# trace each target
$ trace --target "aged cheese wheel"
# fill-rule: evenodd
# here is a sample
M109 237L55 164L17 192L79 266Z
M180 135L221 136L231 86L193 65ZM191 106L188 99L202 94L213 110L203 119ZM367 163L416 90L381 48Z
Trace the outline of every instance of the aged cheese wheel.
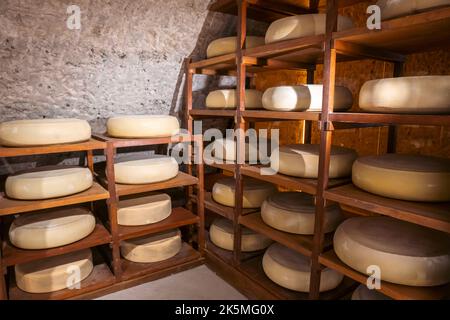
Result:
M49 210L48 211L24 214L15 219L12 223L9 230L9 235L11 243L15 246L24 249L47 249L66 245L82 239L91 234L95 227L96 222L94 216L88 209L81 207L68 207Z
M181 234L180 230L176 229L174 230L166 231L156 234L150 236L146 236L121 242L121 254L126 259L133 262L144 263L148 263L162 261L170 258L176 255L180 250L182 245Z
M233 251L234 235L233 226L231 221L227 219L223 218L219 218L214 220L210 227L209 232L210 240L217 246L223 249ZM267 248L272 242L272 240L263 235L255 232L243 226L242 229L241 250L244 252L249 252L261 250Z
M288 289L301 292L309 292L311 268L311 260L307 257L297 252L278 243L274 243L265 252L262 263L264 271L268 278L279 285ZM343 275L329 268L325 268L321 273L320 292L331 290L337 287L343 279Z
M34 120L18 120L5 122L0 124L0 144L5 146L14 147L40 146L47 145L73 143L85 141L91 138L91 127L87 121L78 119L36 119Z
M390 297L386 296L380 292L375 289L368 289L366 285L360 284L357 288L353 293L351 299L352 300L392 300Z
M263 95L262 100L263 107L266 109L276 111L321 111L322 109L323 85L301 85L297 86L283 86L273 87L266 90ZM342 86L335 86L334 105L334 111L345 111L352 107L353 100L351 91L347 88Z
M379 0L377 3L381 10L381 16L382 20L394 18L408 15L423 11L434 8L442 6L446 6L450 5L450 0Z
M358 187L372 193L387 197L404 200L415 201L450 201L450 159L446 159L427 156L417 155L386 154L378 156L368 156L359 158L353 163L352 177L353 183Z
M126 199L119 202L117 213L118 224L128 226L136 226L156 223L165 219L171 214L171 199L169 195L165 194L155 194L155 195Z
M205 152L210 151L211 155L217 160L221 160L229 162L235 162L237 157L237 153L236 142L232 139L226 138L224 139L215 139L206 149L205 147ZM251 161L251 164L255 164L261 161L264 163L268 163L270 160L270 153L271 151L270 140L262 139L258 139L258 142L251 141L251 143L245 142L245 161L247 162ZM265 149L261 148L264 147Z
M43 167L8 176L5 186L5 191L8 197L23 200L33 200L54 198L71 195L85 190L91 187L93 183L93 179L91 171L87 168L62 166L55 167Z
M207 95L205 104L206 108L213 109L236 109L237 105L236 98L236 89L222 89L218 90L212 91ZM245 109L260 109L263 107L262 103L262 99L263 93L257 90L251 89L245 89Z
M272 169L286 175L308 178L318 178L319 150L319 145L311 144L298 144L292 145L281 146L278 153L276 149L271 156L271 165ZM356 159L357 155L355 151L351 149L336 146L332 146L329 173L329 178L337 178L350 176L353 162Z
M107 122L107 132L109 136L121 138L146 138L167 137L178 134L180 128L178 120L176 117L167 115L132 115L128 116L121 116L109 118Z
M304 15L299 15L283 18L275 21L271 23L266 33L265 40L265 44L291 39L316 35L325 34L325 26L326 14L306 14ZM348 18L343 16L339 16L337 26L338 31L350 28L353 26L352 21Z
M405 77L381 79L368 81L361 87L359 98L359 105L362 110L371 112L394 113L431 114L450 113L450 76L427 76Z
M315 208L314 197L308 194L300 192L278 192L267 198L263 203L261 209L261 216L264 222L273 228L290 233L310 235L314 234L315 214ZM333 232L342 220L339 205L332 205L327 208L325 218L324 233Z
M15 274L17 286L22 290L31 293L44 293L58 291L64 289L71 288L89 276L93 269L92 251L89 249L69 253L40 260L33 261L29 263L17 265L15 267Z
M379 267L381 280L404 285L415 286L433 286L442 285L450 282L450 236L444 233L388 217L355 217L347 220L340 224L334 236L334 248L337 255L344 263L362 273L367 274L367 268L374 265Z
M119 162L114 165L116 183L127 184L142 184L153 183L168 180L178 175L178 162L173 157L158 155L152 156L152 158L137 160Z
M213 41L208 45L207 50L207 58L223 55L236 52L236 48L237 37L234 36L230 37L220 38ZM250 36L246 36L246 48L251 48L259 46L264 45L264 37Z
M276 191L276 188L272 184L254 179L244 179L243 196L243 208L259 208L265 199ZM234 178L222 178L213 185L212 196L215 201L225 206L234 207L235 203L235 182Z

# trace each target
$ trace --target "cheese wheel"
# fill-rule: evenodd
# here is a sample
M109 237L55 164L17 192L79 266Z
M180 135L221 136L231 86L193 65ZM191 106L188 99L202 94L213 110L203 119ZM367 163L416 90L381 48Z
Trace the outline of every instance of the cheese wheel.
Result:
M263 269L268 278L277 284L288 289L301 292L309 292L310 287L311 267L311 259L297 252L278 243L274 243L265 252L262 263ZM343 275L329 268L325 268L321 273L320 288L320 292L326 291L334 289L340 284L343 279Z
M259 208L265 199L276 191L276 188L272 184L254 179L244 179L243 196L243 208ZM212 196L215 201L223 205L231 207L235 207L235 182L234 178L224 178L219 180L213 185L212 192Z
M4 122L0 124L0 144L4 146L13 147L25 147L40 146L58 144L74 143L89 140L91 136L91 127L87 121L78 119L37 119L33 120L19 120Z
M318 178L319 152L319 145L311 144L297 144L295 145L290 145L282 146L278 149L272 152L271 159L271 165L272 169L286 175L307 178ZM353 162L356 159L357 155L355 151L351 149L336 146L332 146L331 149L329 176L331 178L338 178L350 176Z
M34 200L54 198L71 195L89 189L93 183L93 177L91 172L88 168L61 166L55 167L42 167L14 175L8 176L5 186L5 191L8 197L23 200ZM51 170L45 170L51 168Z
M40 260L33 261L29 263L17 265L15 267L15 275L17 286L22 290L31 293L47 293L69 288L75 288L76 284L79 283L90 275L93 269L92 251L89 249L69 253Z
M47 249L66 245L75 242L84 238L91 234L95 227L96 223L94 215L88 209L81 207L69 207L67 208L60 208L42 212L24 214L15 219L12 223L9 230L9 235L11 243L15 246L24 249Z
M237 157L237 153L236 142L234 139L227 138L223 139L215 139L205 150L205 154L208 150L215 159L230 162L235 162ZM258 139L258 142L251 141L251 143L245 143L245 161L254 164L258 163L258 160L267 163L270 161L270 140L262 139ZM261 148L264 147L265 149Z
M131 115L129 116L121 116L109 118L107 122L107 132L109 136L121 138L146 138L169 137L175 135L179 132L180 127L177 117L166 115Z
M384 20L404 16L430 9L442 6L446 6L450 5L450 0L379 0L377 3L381 10L381 19Z
M325 34L326 14L306 14L304 15L299 15L282 18L271 23L265 35L265 44L281 41L297 38L316 35ZM347 29L353 26L352 22L349 18L342 16L338 16L337 29L338 31Z
M117 214L118 224L126 226L136 226L150 224L159 222L170 216L171 212L171 199L169 195L165 194L157 194L153 195L128 199L124 200L120 200L118 207Z
M266 199L263 203L261 209L261 217L266 224L276 229L291 233L309 235L314 234L315 214L315 208L314 197L308 194L300 192L278 192ZM338 205L332 205L327 208L325 216L324 233L333 232L342 220L342 216Z
M334 249L337 255L341 260L352 268L362 273L366 274L369 266L379 266L381 280L403 285L416 286L433 286L442 285L450 282L450 235L417 225L387 217L356 217L344 221L337 229L334 236Z
M231 37L220 38L213 41L208 45L207 50L207 58L223 55L236 52L237 37L233 36ZM250 36L246 36L246 48L251 48L259 46L264 45L264 37Z
M236 98L236 89L223 89L219 90L212 91L207 95L205 104L207 109L236 109L237 105ZM262 92L252 89L245 89L245 109L260 109L263 107L262 102Z
M116 182L122 184L142 184L153 183L168 180L177 176L179 167L177 161L172 157L156 155L154 157L146 159L127 161L119 162L115 164L114 163L115 177Z
M450 113L450 76L418 76L414 77L405 77L381 79L368 81L361 87L359 98L359 105L362 110L371 112L394 113L429 114L435 114Z
M320 112L322 109L323 85L313 85L288 86L283 86L273 87L266 90L263 95L262 100L263 107L268 110L279 111L309 111ZM353 100L351 91L347 88L342 86L335 86L334 105L334 111L345 111L352 107Z
M234 236L233 223L229 220L224 218L220 218L214 220L210 227L209 232L210 239L212 243L221 248L226 250L233 251ZM244 252L250 252L255 251L262 250L268 247L272 242L272 240L263 235L255 232L245 227L242 227L241 250Z
M375 289L368 289L366 285L365 285L360 284L357 288L353 293L351 299L352 300L392 300L390 297L386 296L380 292Z
M144 263L148 263L162 261L170 258L176 255L181 249L182 243L180 230L176 229L174 230L166 231L149 236L146 236L130 240L122 241L121 246L121 254L126 259L133 262Z
M358 187L366 191L383 196L402 200L417 201L450 201L450 159L446 159L427 156L417 155L386 154L378 156L368 156L359 158L353 163L352 179L354 184Z

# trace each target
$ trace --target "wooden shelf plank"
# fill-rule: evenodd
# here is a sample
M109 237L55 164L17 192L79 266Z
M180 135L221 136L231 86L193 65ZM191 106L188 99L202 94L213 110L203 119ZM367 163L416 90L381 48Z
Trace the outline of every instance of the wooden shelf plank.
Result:
M209 109L191 109L189 113L192 117L197 118L207 118L228 117L234 117L236 114L236 110L224 109L219 109L215 110Z
M235 53L231 53L229 54L223 55L202 60L189 63L189 68L191 69L202 69L206 68L211 70L233 68L236 64L236 55Z
M232 207L228 207L220 204L214 201L212 198L211 192L205 192L204 200L205 204L205 208L226 218L230 220L234 220L234 208ZM246 215L254 212L258 210L259 209L243 209L241 214Z
M196 139L200 139L201 136L177 135L168 137L152 138L143 138L129 139L125 139L110 137L105 134L95 134L94 136L98 139L102 141L108 142L113 144L115 148L144 146L174 143L192 142Z
M381 123L386 125L390 124L408 125L421 125L444 126L450 126L450 115L422 115L400 114L389 114L367 113L335 112L330 114L330 120L337 122L362 123L372 123L370 124Z
M243 117L249 120L286 120L290 121L295 120L306 120L319 121L321 112L286 112L274 111L254 110L242 111Z
M235 164L233 163L225 163L227 161L223 160L221 161L224 162L224 163L218 163L215 159L215 158L207 156L204 155L204 163L209 166L224 170L230 172L234 172L235 170Z

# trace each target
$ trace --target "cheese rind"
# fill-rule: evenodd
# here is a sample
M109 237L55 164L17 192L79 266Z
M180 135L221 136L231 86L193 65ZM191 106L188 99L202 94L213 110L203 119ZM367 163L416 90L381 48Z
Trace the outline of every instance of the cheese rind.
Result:
M375 289L368 289L366 285L361 284L355 290L352 295L351 300L392 300L390 297L386 296L380 292Z
M121 138L148 138L169 137L178 134L180 127L177 117L166 115L131 115L129 116L121 116L109 118L107 122L107 132L109 136Z
M236 52L237 37L233 36L234 37L229 37L221 38L214 40L208 45L207 50L207 58L223 55ZM259 46L264 45L264 37L250 36L246 36L246 48L251 48Z
M133 226L145 225L159 222L170 216L172 208L171 205L171 199L169 195L165 194L156 194L153 195L128 199L124 200L120 200L118 207L117 213L118 225Z
M157 155L152 158L119 162L114 164L115 176L116 182L122 184L143 184L159 182L168 180L177 176L179 169L177 161L172 157Z
M236 100L236 89L222 89L218 90L212 91L207 95L205 104L207 109L236 109L237 105ZM245 109L259 109L263 108L262 99L263 93L260 91L252 89L245 89Z
M423 11L434 8L450 5L450 0L379 0L376 4L380 7L381 15L381 19L384 20L408 15Z
M236 143L234 139L227 138L223 139L216 139L209 145L205 149L205 161L209 159L214 160L221 160L229 162L235 162L237 157L237 152ZM260 139L259 138L258 142L250 141L250 143L245 142L245 161L255 165L259 161L263 161L264 164L270 162L270 153L271 151L270 140ZM211 153L212 157L206 157L207 152Z

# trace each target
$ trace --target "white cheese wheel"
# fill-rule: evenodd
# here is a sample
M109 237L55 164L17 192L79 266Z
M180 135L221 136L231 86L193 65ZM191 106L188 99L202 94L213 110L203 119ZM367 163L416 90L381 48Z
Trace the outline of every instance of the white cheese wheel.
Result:
M367 268L374 265L379 267L381 280L403 285L416 286L433 286L442 285L450 282L450 236L442 232L436 231L417 225L387 217L356 217L344 221L337 229L334 236L334 249L337 255L341 260L352 268L367 275Z
M352 295L351 300L392 300L390 297L386 296L380 292L375 289L368 289L366 285L361 284L355 290Z
M54 198L71 195L89 189L93 183L93 177L91 172L88 168L76 167L72 167L56 166L57 169L45 170L51 167L43 167L14 175L8 176L5 186L5 191L8 197L23 200L34 200Z
M237 151L236 142L234 139L226 138L224 139L216 139L209 145L205 149L205 153L210 152L214 159L230 162L235 162L237 157ZM270 140L262 139L258 139L258 142L245 143L245 161L247 162L251 161L251 164L255 164L259 161L262 161L267 164L270 160L270 155L271 149L270 144ZM262 148L263 145L265 149Z
M96 222L94 216L88 209L81 207L68 207L66 208L60 208L42 212L24 214L15 219L12 223L9 230L9 235L11 243L15 246L24 249L47 249L66 245L75 242L84 238L91 234L95 227Z
M311 111L320 112L322 109L323 85L300 85L298 86L283 86L273 87L266 90L263 95L262 100L263 107L268 110L279 111ZM351 91L347 88L342 86L335 86L334 107L334 111L345 111L352 107L353 100Z
M56 144L61 144L81 142L90 139L91 135L91 127L87 121L78 119L37 119L33 120L19 120L4 122L0 124L0 144L5 146L14 147L40 146Z
M386 154L377 156L368 156L359 158L354 162L352 172L352 179L354 184L358 187L366 191L386 197L404 200L415 201L450 201L450 159L439 158L427 156L417 155Z
M176 255L181 249L182 243L180 230L176 229L174 230L166 231L149 236L146 236L130 240L122 241L121 244L121 254L126 259L133 262L144 263L159 262L170 258Z
M146 138L169 137L178 134L180 127L177 117L166 115L131 115L129 116L121 116L109 118L107 122L107 132L109 136L121 138Z
M210 239L212 243L221 248L226 250L233 251L234 235L233 225L230 220L223 218L219 218L214 220L210 227L209 232ZM241 250L244 252L250 252L255 251L262 250L268 247L272 242L272 240L263 235L255 232L245 227L242 227Z
M150 224L159 222L170 216L172 208L171 205L171 199L169 195L165 194L156 194L154 195L127 199L125 200L120 200L118 207L117 214L118 224L126 226L136 226Z
M172 157L159 155L155 155L154 157L146 159L127 161L119 162L114 164L115 177L116 182L122 184L142 184L153 183L168 180L177 176L179 168L177 161Z
M69 288L75 288L76 284L80 282L89 276L93 269L92 251L89 249L69 253L40 260L33 261L29 263L17 265L15 267L15 274L17 286L23 291L31 293L47 293Z
M207 109L236 109L237 105L236 94L236 89L222 89L220 90L211 91L207 96L205 104ZM245 89L245 110L256 109L260 109L263 107L262 103L262 99L263 93L260 91L252 89Z
M450 113L450 76L427 76L405 77L381 79L368 81L361 88L359 98L359 105L362 110L371 112L394 113L431 114Z
M243 208L259 208L265 199L276 191L275 185L254 179L246 179L244 179L243 196ZM235 207L235 182L234 178L224 178L219 180L213 185L212 192L212 196L215 201L223 205L231 207Z
M295 145L290 145L282 146L278 149L272 152L271 159L271 165L272 169L286 175L307 178L318 178L319 152L319 145L313 144L297 144ZM350 176L353 162L356 159L357 155L354 150L337 146L332 146L331 149L329 176L331 178L338 178Z
M207 58L223 55L236 52L237 46L236 47L237 37L235 36L229 37L221 38L214 40L208 45L207 50ZM246 36L246 48L251 48L259 46L264 45L264 37L250 36Z
M326 14L306 14L304 15L299 15L283 18L275 21L271 23L266 33L265 40L265 44L303 37L325 34ZM353 25L352 21L348 18L343 16L338 16L337 31L348 29L352 27Z
M377 3L381 10L381 19L383 20L414 14L414 13L442 6L446 6L450 5L450 0L379 0Z
M314 234L315 214L315 201L313 196L302 192L278 192L266 199L263 203L261 209L261 217L266 224L276 229L291 233L309 235ZM325 217L324 232L326 233L334 231L343 218L338 205L332 205L327 208Z
M288 289L301 292L309 292L310 287L311 267L311 259L297 252L278 243L273 243L266 251L263 257L262 265L265 273L269 279L281 286ZM343 279L343 275L329 268L324 268L321 273L320 292L326 291L334 289L340 284Z

